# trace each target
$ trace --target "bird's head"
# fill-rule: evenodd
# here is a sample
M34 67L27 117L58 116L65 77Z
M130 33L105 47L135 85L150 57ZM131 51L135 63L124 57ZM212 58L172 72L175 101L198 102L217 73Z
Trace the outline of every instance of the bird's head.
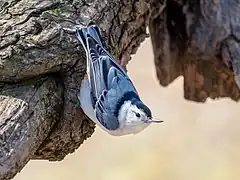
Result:
M126 101L122 106L119 112L119 116L118 117L120 124L120 128L123 130L129 131L134 134L138 133L145 129L149 124L154 123L160 123L164 121L157 120L152 117L151 111L145 104L140 101Z

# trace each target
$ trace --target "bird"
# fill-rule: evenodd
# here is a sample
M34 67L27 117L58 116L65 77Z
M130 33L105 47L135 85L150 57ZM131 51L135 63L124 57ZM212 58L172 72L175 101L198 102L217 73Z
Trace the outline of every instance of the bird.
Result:
M86 73L81 83L80 91L77 96L80 103L81 108L85 114L103 130L113 136L121 136L133 134L137 134L142 131L152 123L159 123L164 122L153 118L151 111L142 101L133 83L127 73L122 67L114 58L107 49L104 41L100 32L100 28L95 24L89 24L89 25L76 29L76 37L80 42L86 53Z

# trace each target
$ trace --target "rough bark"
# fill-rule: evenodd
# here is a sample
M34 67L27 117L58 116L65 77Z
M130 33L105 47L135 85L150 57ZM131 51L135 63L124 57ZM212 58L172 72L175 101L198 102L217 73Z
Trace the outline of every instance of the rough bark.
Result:
M166 86L179 76L184 76L184 97L189 100L200 102L205 102L208 97L215 99L219 97L229 97L237 102L240 97L240 92L236 82L240 85L240 73L239 69L240 57L240 0L230 0L227 1L223 0L216 1L212 0L202 0L198 1L184 0L168 0L165 9L161 14L150 19L149 26L153 46L157 76L161 85Z
M0 166L1 178L3 179L11 176L12 171L19 169L19 170L26 164L29 157L33 156L35 151L39 148L39 142L43 141L61 116L61 111L63 108L63 102L62 98L63 90L58 82L56 78L43 77L39 79L34 79L22 82L18 82L17 84L4 84L0 86L0 127L1 131L0 142L1 149L0 154L1 161Z
M157 75L161 85L166 86L179 76L184 75L184 86L185 98L203 103L207 97L229 97L237 101L240 95L239 90L235 82L232 70L239 76L238 61L239 55L239 40L240 2L231 0L227 1L222 0L218 1L208 0L193 1L189 0L171 0L165 1L155 0L64 0L1 0L0 5L0 136L0 179L9 179L19 172L30 159L43 159L55 161L60 160L80 146L86 138L90 137L94 130L94 124L84 115L79 107L77 96L85 70L85 55L81 46L74 36L74 29L78 26L86 25L92 20L100 27L109 50L124 67L130 59L130 55L135 53L141 42L147 37L146 28L148 24L153 45Z
M85 72L85 55L80 44L76 39L74 31L77 26L87 25L90 21L94 21L101 29L108 48L119 61L124 66L130 58L131 54L135 53L138 46L146 38L146 21L148 10L143 2L124 0L88 0L86 1L74 0L2 0L0 3L0 123L0 179L9 179L19 172L30 159L45 159L54 161L61 160L68 154L71 153L82 144L84 140L92 134L94 130L94 124L82 113L76 96L79 90L82 78Z

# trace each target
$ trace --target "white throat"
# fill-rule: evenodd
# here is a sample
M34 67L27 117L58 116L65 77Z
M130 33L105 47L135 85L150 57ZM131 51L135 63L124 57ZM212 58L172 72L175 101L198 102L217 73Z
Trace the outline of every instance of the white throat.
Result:
M128 101L124 102L124 103L119 110L118 119L120 124L120 128L123 128L124 123L126 120L127 114L131 105L131 101Z

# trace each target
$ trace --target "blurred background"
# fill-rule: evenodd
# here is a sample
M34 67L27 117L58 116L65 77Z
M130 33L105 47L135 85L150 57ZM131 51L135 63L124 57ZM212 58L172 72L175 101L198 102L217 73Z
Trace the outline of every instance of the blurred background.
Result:
M143 100L152 110L155 117L165 121L164 123L150 126L140 134L121 137L113 137L103 132L101 129L97 128L94 134L74 153L69 155L62 162L35 161L31 161L13 180L240 180L240 122L239 118L240 110L240 104L227 99L222 99L215 101L208 100L206 104L201 104L188 101L183 98L183 79L179 78L167 87L163 88L159 84L156 77L153 59L153 54L150 39L147 39L141 46L137 53L129 63L128 68L128 72L140 94Z

